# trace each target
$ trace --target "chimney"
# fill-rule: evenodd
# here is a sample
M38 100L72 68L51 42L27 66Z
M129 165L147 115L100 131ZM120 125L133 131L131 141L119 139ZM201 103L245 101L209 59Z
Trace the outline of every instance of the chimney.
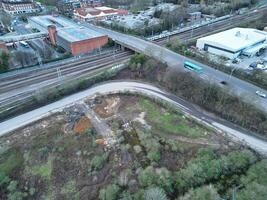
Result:
M57 34L56 26L54 25L49 25L48 28L48 32L50 40L52 44L52 45L56 45L56 32Z

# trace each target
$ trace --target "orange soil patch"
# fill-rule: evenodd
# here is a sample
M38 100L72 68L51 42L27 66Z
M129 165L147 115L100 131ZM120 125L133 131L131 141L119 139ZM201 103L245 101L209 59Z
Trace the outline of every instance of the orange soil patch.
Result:
M73 129L75 133L83 134L84 133L89 129L93 127L92 126L90 119L84 116L80 118L78 122L76 122Z

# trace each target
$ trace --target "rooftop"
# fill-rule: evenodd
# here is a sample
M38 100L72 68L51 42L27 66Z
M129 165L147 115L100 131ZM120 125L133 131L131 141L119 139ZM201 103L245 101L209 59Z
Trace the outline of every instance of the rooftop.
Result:
M248 28L234 28L219 33L204 37L199 39L207 42L212 42L213 44L232 51L237 52L250 47L258 43L263 42L267 39L267 33L265 32L254 29Z
M55 25L57 29L57 34L60 38L61 37L70 42L75 42L104 36L104 35L100 33L83 26L81 26L74 22L65 18L60 16L44 15L45 16L41 16L31 17L30 20L36 23L40 26L47 32L47 27L50 25Z
M60 16L44 15L42 16L40 16L30 17L30 20L35 21L33 22L37 23L45 28L46 28L50 25L54 25L58 28L57 29L69 27L79 27L76 23L72 22L72 21Z
M81 41L98 37L100 37L104 36L104 35L100 33L90 29L83 27L79 27L81 28L70 28L60 29L57 33L58 36L61 37L70 42L76 42Z

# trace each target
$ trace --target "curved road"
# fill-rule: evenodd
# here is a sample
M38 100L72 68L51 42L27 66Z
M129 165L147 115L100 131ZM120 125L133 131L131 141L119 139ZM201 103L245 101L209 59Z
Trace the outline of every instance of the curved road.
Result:
M36 121L53 113L60 111L64 108L72 105L80 101L81 102L84 98L98 95L103 94L124 92L125 91L136 92L141 93L150 97L155 97L168 102L172 104L177 108L186 114L203 123L216 129L221 132L228 134L232 139L237 141L241 141L245 143L258 152L264 155L267 155L267 141L252 135L249 131L240 128L226 121L214 116L205 113L196 106L183 100L176 96L162 90L154 86L144 83L129 81L114 81L101 84L94 87L78 93L74 94L56 102L50 104L37 109L0 123L0 137L11 132L28 124Z

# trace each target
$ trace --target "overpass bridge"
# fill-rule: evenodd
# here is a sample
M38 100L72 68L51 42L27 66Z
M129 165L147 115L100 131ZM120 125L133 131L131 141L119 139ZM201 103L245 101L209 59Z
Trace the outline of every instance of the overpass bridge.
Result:
M223 72L217 70L209 66L196 61L174 52L164 47L158 45L150 41L145 40L132 36L124 34L104 28L85 23L83 24L89 28L99 32L107 35L113 40L117 43L124 47L128 48L136 52L144 54L162 62L167 64L172 70L183 72L187 71L184 67L184 61L188 61L202 67L204 72L200 74L194 74L204 81L217 84L222 87L227 87L228 89L226 90L229 94L238 96L242 98L245 102L253 103L257 108L262 110L267 113L267 100L263 98L260 98L254 93L258 90L262 91L267 94L267 91L266 91L252 84L242 80L235 77L230 76ZM221 81L225 81L228 83L227 86L222 86ZM253 99L253 101L250 100Z
M40 38L46 38L48 35L48 33L43 32L40 32L36 33L32 33L23 35L9 36L1 36L0 38L0 42L5 43L13 43L21 41L27 41Z

